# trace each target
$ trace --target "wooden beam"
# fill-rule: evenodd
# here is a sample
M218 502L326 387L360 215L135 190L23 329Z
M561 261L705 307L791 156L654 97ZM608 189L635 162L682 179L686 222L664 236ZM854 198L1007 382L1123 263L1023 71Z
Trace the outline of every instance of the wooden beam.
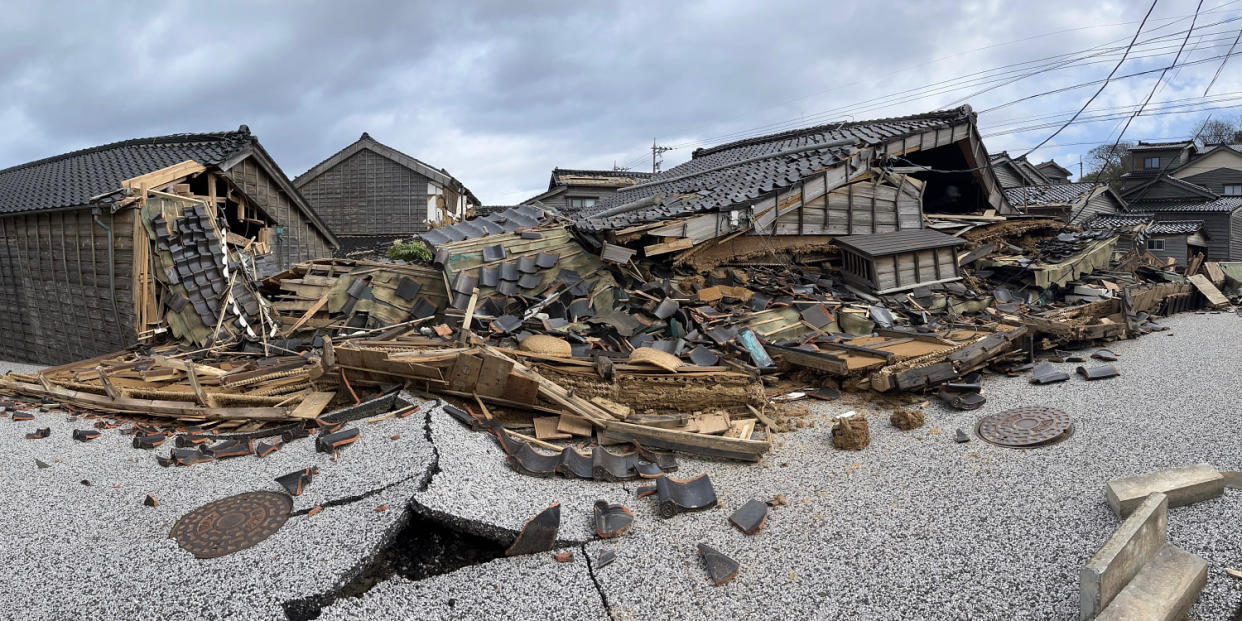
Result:
M162 187L174 181L190 175L199 173L205 170L204 166L192 160L188 160L154 171L122 181L122 187L131 190L135 190L143 188L155 188Z
M644 247L644 255L649 257L690 248L693 246L694 240L690 238L680 238L670 241L647 246Z

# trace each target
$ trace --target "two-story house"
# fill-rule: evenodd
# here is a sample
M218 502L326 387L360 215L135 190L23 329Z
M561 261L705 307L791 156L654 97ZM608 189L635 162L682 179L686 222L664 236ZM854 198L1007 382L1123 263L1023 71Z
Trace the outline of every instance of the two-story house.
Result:
M1139 143L1124 160L1128 171L1122 176L1122 195L1129 204L1129 212L1152 214L1156 222L1202 221L1207 245L1207 260L1242 260L1242 145L1210 145L1199 149L1192 141L1165 143Z

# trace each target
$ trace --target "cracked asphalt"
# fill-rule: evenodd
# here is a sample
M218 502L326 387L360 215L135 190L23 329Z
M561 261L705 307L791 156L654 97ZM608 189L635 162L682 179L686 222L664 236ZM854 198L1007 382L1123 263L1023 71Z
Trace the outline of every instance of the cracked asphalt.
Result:
M954 412L932 400L924 427L905 433L890 427L886 413L844 402L810 403L812 426L779 436L773 451L757 466L680 457L679 478L709 473L721 502L715 509L660 520L650 500L633 498L637 482L610 483L525 477L508 469L493 439L463 427L433 406L419 416L363 426L357 454L346 449L307 490L321 499L352 497L370 486L384 491L327 509L313 518L294 517L279 533L249 550L221 559L198 561L164 537L179 514L220 495L273 487L270 477L309 463L313 446L268 465L220 463L204 468L159 469L150 453L117 446L111 431L89 445L72 444L63 414L46 414L31 424L0 420L0 484L17 494L0 535L0 555L14 561L0 615L51 619L88 614L97 618L285 618L284 603L328 594L400 529L404 505L458 528L506 543L528 518L554 501L562 504L561 550L574 552L573 563L556 563L549 554L499 559L418 581L390 577L359 597L342 598L324 607L321 619L702 618L779 616L839 619L1076 619L1079 569L1119 524L1104 502L1104 482L1110 478L1206 460L1222 470L1240 470L1242 318L1229 314L1186 314L1162 322L1172 330L1110 345L1123 375L1111 380L1031 386L1026 378L986 377L987 405L975 412ZM1225 574L1224 567L1242 567L1242 541L1233 526L1242 520L1242 494L1230 489L1223 498L1169 510L1170 541L1210 561L1208 584L1189 617L1205 621L1230 619L1239 605L1241 583ZM1074 418L1075 433L1059 444L1024 450L1005 449L978 440L972 429L980 417L1023 404L1062 408ZM589 531L590 507L598 497L624 503L636 514L633 528L618 539L600 540ZM828 420L850 408L869 417L872 445L859 453L832 449ZM764 500L783 493L790 504L772 508L763 531L748 537L727 524L728 514L752 498ZM738 578L719 588L710 583L694 548L704 542L739 561ZM53 426L53 439L26 442L21 435L34 427ZM156 510L140 505L146 492L165 495ZM47 470L33 469L34 456L61 457ZM593 562L605 549L616 553L616 562L604 568ZM972 434L966 445L952 441L957 427ZM384 445L391 433L401 433L403 443Z

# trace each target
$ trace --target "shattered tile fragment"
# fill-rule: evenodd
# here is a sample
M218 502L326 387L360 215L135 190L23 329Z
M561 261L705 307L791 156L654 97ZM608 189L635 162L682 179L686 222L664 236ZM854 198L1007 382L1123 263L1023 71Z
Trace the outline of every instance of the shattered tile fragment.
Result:
M544 552L552 548L555 542L560 522L560 503L554 503L527 521L513 542L505 552L505 556L511 556Z
M593 522L595 533L602 538L614 538L624 533L631 527L634 517L632 512L622 504L611 504L604 500L598 500L593 507Z
M699 543L697 549L709 576L713 583L717 586L725 584L735 578L739 570L739 564L729 557L705 544Z
M769 505L762 501L751 499L729 516L729 522L745 534L750 535L755 533L762 529L766 521Z

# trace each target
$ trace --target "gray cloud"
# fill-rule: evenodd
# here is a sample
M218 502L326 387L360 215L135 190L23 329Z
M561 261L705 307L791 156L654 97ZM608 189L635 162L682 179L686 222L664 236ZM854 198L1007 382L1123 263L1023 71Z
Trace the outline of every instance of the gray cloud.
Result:
M910 114L946 105L970 90L884 105L857 103L995 67L1129 38L1146 8L1128 3L1051 2L1020 5L999 2L831 3L769 1L692 3L473 2L223 3L120 4L32 3L10 7L0 33L0 115L10 135L0 146L0 167L117 139L176 132L230 129L246 122L292 177L368 131L379 140L456 174L487 203L512 203L543 190L551 167L650 166L650 140L685 146L666 155L668 165L688 158L691 147L803 124ZM1022 96L1104 76L1112 65L1105 63L1031 77L970 100L978 111ZM1077 108L1092 91L1083 88L981 116L982 126ZM1105 141L1116 122L1074 126L1037 155L1071 163L1094 142ZM1127 138L1159 138L1183 135L1206 113L1136 119ZM1154 101L1197 96L1217 67L1211 62L1175 74ZM1110 85L1096 107L1131 105L1144 97L1155 76ZM1030 147L1052 131L1044 129L988 139L992 151ZM1194 11L1191 2L1160 3L1149 29ZM1242 92L1242 72L1228 68L1212 92ZM1209 16L1212 21L1242 15L1242 8L1227 6ZM1224 53L1201 42L1192 59ZM1135 67L1157 67L1172 56L1168 56L1135 61ZM1217 118L1237 118L1237 109L1217 111ZM1237 21L1214 28L1236 32Z

